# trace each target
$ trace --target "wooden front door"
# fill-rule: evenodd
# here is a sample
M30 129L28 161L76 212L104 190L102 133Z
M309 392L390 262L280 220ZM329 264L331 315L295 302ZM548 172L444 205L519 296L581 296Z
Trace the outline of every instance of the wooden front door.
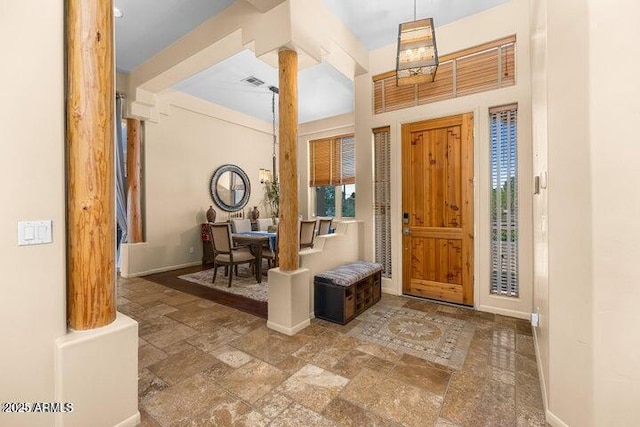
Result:
M473 305L473 124L473 113L402 125L403 205L403 293L467 305Z

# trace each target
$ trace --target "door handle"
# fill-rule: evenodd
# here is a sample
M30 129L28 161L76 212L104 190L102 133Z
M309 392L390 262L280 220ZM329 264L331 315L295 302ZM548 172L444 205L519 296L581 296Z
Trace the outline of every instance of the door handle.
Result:
M409 235L411 234L410 229L409 227L404 227L403 230L403 234L405 235Z

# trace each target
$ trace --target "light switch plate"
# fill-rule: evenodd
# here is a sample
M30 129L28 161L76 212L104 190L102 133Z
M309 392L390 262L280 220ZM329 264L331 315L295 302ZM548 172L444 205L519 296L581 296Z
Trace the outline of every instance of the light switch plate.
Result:
M32 245L52 243L52 220L40 220L36 221L18 221L18 246Z

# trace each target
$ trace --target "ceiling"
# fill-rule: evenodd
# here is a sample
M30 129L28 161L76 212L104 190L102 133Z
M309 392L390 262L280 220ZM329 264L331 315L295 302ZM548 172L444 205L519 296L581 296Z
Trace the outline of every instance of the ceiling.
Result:
M116 19L116 67L119 72L127 73L233 3L233 0L115 0L115 6L123 12L124 16ZM245 50L175 85L175 89L268 122L272 121L270 85L277 86L278 74L276 69L257 59L250 50ZM349 28L367 49L372 50L396 42L398 23L414 20L414 0L323 0L326 7ZM299 122L303 123L353 111L353 82L325 62L312 67L301 70L298 77L299 95ZM433 17L437 27L504 3L509 0L416 0L416 18ZM252 86L243 80L252 75L266 83L258 87Z

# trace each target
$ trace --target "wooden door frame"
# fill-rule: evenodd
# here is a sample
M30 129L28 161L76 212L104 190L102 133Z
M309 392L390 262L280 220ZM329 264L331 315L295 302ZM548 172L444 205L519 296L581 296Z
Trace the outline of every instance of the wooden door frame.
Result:
M456 125L460 125L461 133L461 141L470 138L471 147L462 153L462 160L471 166L464 168L461 173L461 181L468 183L462 187L468 201L462 205L462 217L472 218L471 220L463 223L462 232L470 237L473 242L466 248L471 252L466 254L466 263L463 267L463 283L469 282L471 284L466 289L463 285L463 304L475 307L475 297L477 284L475 280L477 240L474 235L476 216L475 210L476 206L474 178L476 165L475 158L475 137L474 128L475 111L467 111L456 114L440 117L435 117L414 122L405 123L401 124L401 143L402 193L402 199L400 213L400 223L401 259L402 271L400 289L404 295L410 278L410 271L404 251L403 214L409 200L409 194L406 190L411 170L403 167L405 158L411 139L411 132L422 131Z

